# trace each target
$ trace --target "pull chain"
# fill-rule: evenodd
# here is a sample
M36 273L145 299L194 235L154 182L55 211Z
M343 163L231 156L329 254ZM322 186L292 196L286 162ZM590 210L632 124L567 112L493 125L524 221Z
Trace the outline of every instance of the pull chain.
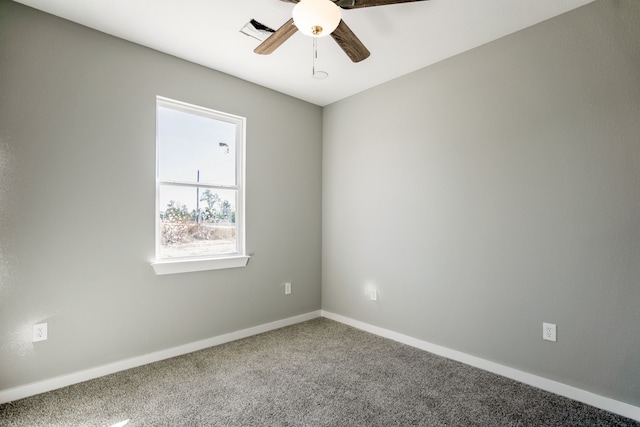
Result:
M317 37L313 37L313 57L312 74L315 78L316 73L315 70L315 65L317 57Z
M313 57L312 72L312 76L316 79L324 79L328 77L328 73L324 71L316 71L317 48L317 37L313 37Z

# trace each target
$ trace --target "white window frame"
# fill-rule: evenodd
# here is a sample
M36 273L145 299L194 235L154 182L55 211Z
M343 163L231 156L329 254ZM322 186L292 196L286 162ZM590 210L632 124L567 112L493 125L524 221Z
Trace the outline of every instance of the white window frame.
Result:
M246 118L163 97L157 95L156 100L156 186L155 219L155 258L151 263L157 275L202 271L242 267L246 266L250 257L246 253L245 231L246 227L245 218L245 178ZM189 257L170 259L159 257L160 251L160 185L180 185L189 186L191 183L180 183L171 181L161 180L159 176L159 142L157 136L157 111L158 107L164 107L232 123L236 126L236 185L232 186L212 185L200 185L206 188L237 191L236 212L236 231L237 253L214 255L199 257Z

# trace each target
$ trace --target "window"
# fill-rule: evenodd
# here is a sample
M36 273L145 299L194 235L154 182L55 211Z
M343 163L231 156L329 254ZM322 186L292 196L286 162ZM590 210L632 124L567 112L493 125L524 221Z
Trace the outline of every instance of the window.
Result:
M244 140L245 122L244 118L164 98L157 97L156 160L156 256L153 265L157 274L166 274L245 266L248 259L245 253L244 234Z

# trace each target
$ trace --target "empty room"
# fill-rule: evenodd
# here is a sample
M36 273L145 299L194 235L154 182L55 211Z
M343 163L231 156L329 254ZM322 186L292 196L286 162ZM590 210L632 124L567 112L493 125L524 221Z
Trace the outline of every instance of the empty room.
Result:
M629 426L640 427L640 0L115 0L0 0L0 425L13 426Z

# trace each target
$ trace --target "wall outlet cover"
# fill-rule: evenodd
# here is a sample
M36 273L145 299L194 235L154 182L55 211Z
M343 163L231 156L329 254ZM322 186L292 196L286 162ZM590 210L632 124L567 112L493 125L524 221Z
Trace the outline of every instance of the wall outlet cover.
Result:
M33 325L33 329L32 342L36 342L43 341L48 339L48 332L47 323L43 323L39 324Z
M557 341L556 330L556 325L554 324L547 323L543 323L543 339L546 340L550 341L555 342Z

